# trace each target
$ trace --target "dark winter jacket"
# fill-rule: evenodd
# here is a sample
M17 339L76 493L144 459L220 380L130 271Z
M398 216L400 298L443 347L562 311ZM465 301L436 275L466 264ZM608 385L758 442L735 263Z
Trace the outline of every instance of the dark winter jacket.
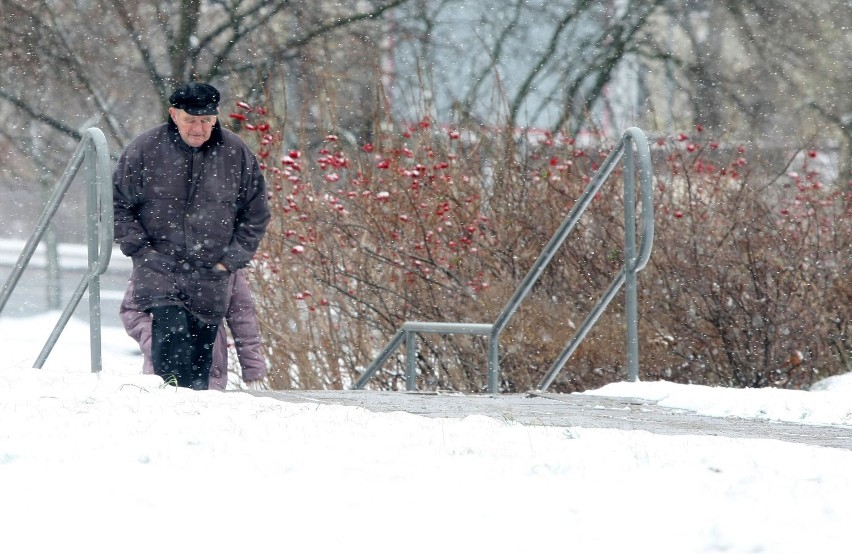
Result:
M175 124L171 121L143 133L127 146L120 157L113 174L115 230L115 239L124 254L133 258L134 301L144 311L156 306L180 305L205 322L217 323L226 312L229 273L247 265L255 253L270 218L264 178L255 157L239 137L216 124L209 140L199 148L191 148L181 138ZM213 269L219 261L226 266L229 272Z
M245 382L263 379L267 371L261 343L260 334L250 287L243 270L239 270L232 275L228 310L225 317L227 328L220 325L213 349L213 357L210 372L209 389L225 390L228 378L228 328L233 338L241 370L242 378ZM154 374L151 358L151 315L140 310L133 300L133 286L130 282L118 312L128 335L138 342L143 355L143 374Z

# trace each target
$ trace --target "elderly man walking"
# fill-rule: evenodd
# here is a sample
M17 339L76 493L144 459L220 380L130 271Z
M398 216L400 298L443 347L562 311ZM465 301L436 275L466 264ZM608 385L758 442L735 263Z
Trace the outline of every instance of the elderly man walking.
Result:
M176 89L171 96L168 121L139 135L123 151L113 172L115 237L123 253L132 259L133 302L151 315L151 355L154 371L170 384L200 390L208 388L213 345L220 323L228 308L230 275L250 262L264 234L270 217L265 181L255 156L239 137L221 127L217 118L220 95L218 90L206 83L189 83Z

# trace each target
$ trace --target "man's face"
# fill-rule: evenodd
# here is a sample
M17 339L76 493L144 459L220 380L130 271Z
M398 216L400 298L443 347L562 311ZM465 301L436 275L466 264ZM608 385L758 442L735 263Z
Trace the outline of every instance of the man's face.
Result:
M199 147L205 143L210 137L214 126L217 120L217 116L213 115L201 115L195 116L177 108L171 107L169 111L170 116L177 126L179 133L184 142L192 147Z

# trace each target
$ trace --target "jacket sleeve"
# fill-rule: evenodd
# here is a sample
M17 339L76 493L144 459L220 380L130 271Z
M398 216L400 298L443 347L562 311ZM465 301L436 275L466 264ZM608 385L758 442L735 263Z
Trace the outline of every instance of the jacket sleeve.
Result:
M220 261L232 272L248 265L255 253L266 230L270 217L265 179L256 158L243 143L243 148L245 152L245 165L241 187L241 202L237 210L234 233L224 255Z
M264 378L267 372L266 363L263 351L256 311L247 277L244 270L239 270L234 274L233 285L226 320L235 344L237 354L242 370L243 381L252 381Z
M119 308L119 315L127 334L137 342L143 355L143 373L150 374L154 373L151 358L151 318L149 314L140 310L138 306L133 302L133 282L129 283Z
M141 201L142 179L142 162L132 142L121 155L114 169L112 177L113 183L114 237L124 255L131 256L144 253L145 249L150 248L150 238L136 216L136 210Z

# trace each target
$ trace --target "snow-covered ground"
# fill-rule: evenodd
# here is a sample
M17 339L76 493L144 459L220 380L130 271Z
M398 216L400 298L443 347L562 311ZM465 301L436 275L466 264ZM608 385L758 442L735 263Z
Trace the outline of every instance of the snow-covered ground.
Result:
M852 451L778 442L703 436L667 436L638 431L530 426L478 416L459 420L426 418L403 413L372 413L360 408L313 404L291 404L241 393L197 392L163 387L160 378L139 375L141 360L132 341L118 328L104 328L104 372L91 375L87 326L73 320L42 370L30 368L59 314L24 319L0 318L0 548L7 553L233 553L237 552L454 553L458 552L705 553L848 553L847 523L852 519ZM828 380L819 391L733 390L662 383L617 383L587 394L636 397L712 415L852 426L852 381L845 377Z

